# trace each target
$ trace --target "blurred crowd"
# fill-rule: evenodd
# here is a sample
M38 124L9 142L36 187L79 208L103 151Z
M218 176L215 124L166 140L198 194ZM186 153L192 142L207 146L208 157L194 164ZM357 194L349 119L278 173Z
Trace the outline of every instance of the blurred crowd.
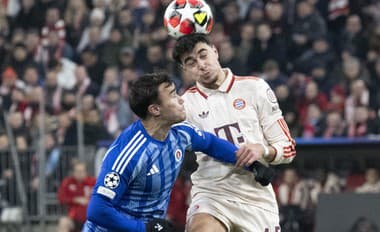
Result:
M98 141L113 138L135 119L127 103L128 82L147 72L166 70L175 79L181 93L193 84L173 61L171 54L174 40L168 36L163 24L163 13L170 0L20 0L16 1L0 1L0 103L2 111L8 112L7 116L1 115L11 126L15 134L17 148L21 150L34 145L40 119L45 122L45 133L53 138L55 143L61 145L76 145L78 121L83 124L84 144L94 144ZM208 0L214 14L215 23L210 38L219 50L220 63L239 75L255 75L265 79L275 91L287 122L294 137L358 137L379 133L380 81L380 2L376 0L331 0L327 1L309 0L265 0ZM8 146L9 140L2 125L0 131L0 149Z
M285 168L274 185L273 183L280 209L280 215L282 231L286 232L313 231L315 224L315 214L320 194L335 194L345 192L350 192L359 194L365 193L380 194L380 178L378 169L374 168L368 168L361 174L353 173L346 175L341 175L343 173L327 171L322 169L308 170L310 172L301 174L294 168ZM377 230L362 230L365 231L379 231ZM362 231L360 230L352 230L355 231Z
M78 145L78 129L83 130L85 145L93 145L102 140L110 140L136 119L128 105L128 82L137 78L140 74L156 71L166 71L173 77L181 94L193 84L190 78L183 74L170 55L175 40L169 37L163 25L163 13L171 0L1 0L0 8L0 150L7 149L11 141L5 125L9 125L12 130L17 150L22 151L37 147L41 126L44 125L45 145L48 154L46 176L57 166L58 155L57 146ZM311 138L316 137L359 137L380 134L380 0L235 0L208 0L214 15L214 26L209 38L217 47L222 66L229 67L236 75L254 75L265 79L274 90L293 137ZM282 210L291 210L295 204L302 213L315 208L319 192L337 192L350 189L357 192L380 191L377 169L366 173L367 182L361 187L347 185L351 179L342 181L335 174L315 172L309 179L302 179L295 170L285 170L275 187ZM177 210L169 208L169 217L183 225L190 186L188 175L181 175L173 190L172 201L177 203ZM299 226L311 226L306 215ZM33 186L38 187L38 181Z

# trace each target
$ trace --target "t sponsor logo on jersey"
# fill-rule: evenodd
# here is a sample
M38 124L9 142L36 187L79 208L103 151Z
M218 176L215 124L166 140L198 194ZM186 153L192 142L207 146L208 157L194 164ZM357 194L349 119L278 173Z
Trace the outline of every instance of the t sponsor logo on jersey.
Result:
M268 88L266 92L267 93L267 97L270 102L275 103L277 102L277 98L276 98L275 94L272 89Z
M156 165L154 164L153 164L150 170L147 174L147 176L149 176L159 173L160 171Z
M114 172L110 172L108 173L107 173L104 179L104 185L109 188L113 189L119 186L120 182L120 177L118 173Z
M233 101L233 107L238 110L241 110L245 108L246 104L245 100L240 98L236 99Z
M177 162L181 160L182 156L182 151L178 149L175 151L175 158Z
M202 113L198 114L199 117L203 119L207 118L209 114L209 111L202 111Z

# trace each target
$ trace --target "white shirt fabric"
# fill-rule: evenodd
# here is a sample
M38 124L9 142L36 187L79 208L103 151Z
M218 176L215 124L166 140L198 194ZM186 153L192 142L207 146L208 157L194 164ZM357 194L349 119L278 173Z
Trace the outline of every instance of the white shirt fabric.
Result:
M269 144L277 150L277 154L272 164L287 163L291 162L295 155L294 141L291 137L274 94L267 83L262 78L252 77L235 77L229 69L223 69L227 76L225 80L219 88L215 90L205 88L198 84L184 93L183 97L187 115L187 120L202 129L233 142L237 145L247 143L258 143ZM278 209L274 192L271 185L264 187L255 181L251 172L217 161L201 153L197 154L197 162L199 166L192 176L193 187L192 192L193 196L200 193L211 194L216 197L254 205L278 214Z

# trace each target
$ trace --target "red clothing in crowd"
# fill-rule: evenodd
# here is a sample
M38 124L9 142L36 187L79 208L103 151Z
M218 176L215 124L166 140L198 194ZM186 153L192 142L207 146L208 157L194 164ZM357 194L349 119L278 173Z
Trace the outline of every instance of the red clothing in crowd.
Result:
M176 225L180 225L184 226L186 222L186 214L189 204L189 197L191 188L191 184L189 181L185 180L182 178L178 178L174 184L171 194L167 214L168 218Z
M81 182L70 176L65 178L62 182L58 191L58 199L60 203L68 207L68 216L75 221L84 223L86 219L87 204L85 205L79 204L74 202L74 198L79 197L86 197L89 199L91 195L94 184L95 186L96 179L93 177L87 177Z

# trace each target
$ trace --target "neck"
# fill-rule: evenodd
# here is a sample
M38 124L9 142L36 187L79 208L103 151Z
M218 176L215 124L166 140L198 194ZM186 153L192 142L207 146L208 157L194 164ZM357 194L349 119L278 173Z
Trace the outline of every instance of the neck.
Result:
M150 119L141 120L142 123L146 131L149 135L155 139L160 141L164 141L166 138L168 134L169 130L171 126L159 120L155 120L154 118L150 118Z
M218 72L216 81L212 83L208 84L201 84L205 87L211 89L218 89L222 84L225 80L227 75L226 71L225 71L222 69L221 68L219 72Z

